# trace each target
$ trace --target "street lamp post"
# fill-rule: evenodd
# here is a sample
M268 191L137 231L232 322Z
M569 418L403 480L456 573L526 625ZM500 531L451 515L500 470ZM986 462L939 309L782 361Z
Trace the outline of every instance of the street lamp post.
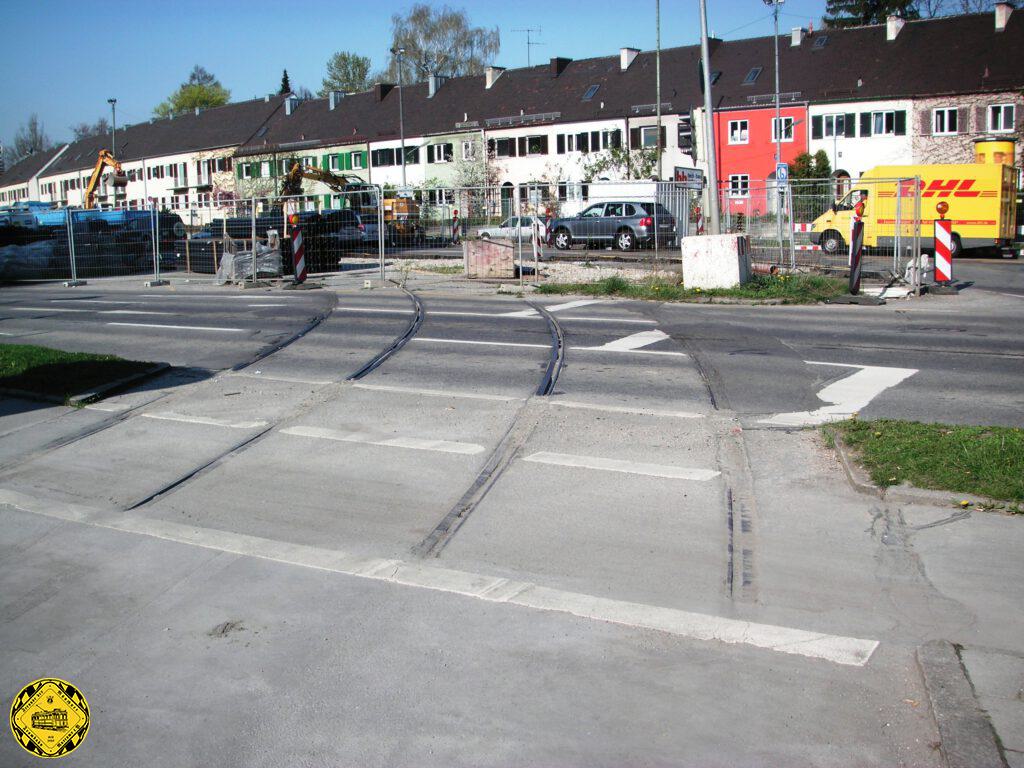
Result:
M117 98L111 98L106 101L111 105L112 119L111 153L116 159L116 106Z
M403 47L391 49L391 53L398 59L399 89L399 115L400 133L402 186L404 190L407 184L406 171L406 159L404 131L403 84L403 57L405 50Z
M778 25L779 7L785 0L763 0L765 4L771 6L773 10L774 26L774 68L775 90L775 121L774 119L776 151L775 157L776 167L782 162L782 153L781 149L783 130L780 105L780 70L779 47L779 29ZM780 254L783 247L782 213L784 189L776 172L776 223Z

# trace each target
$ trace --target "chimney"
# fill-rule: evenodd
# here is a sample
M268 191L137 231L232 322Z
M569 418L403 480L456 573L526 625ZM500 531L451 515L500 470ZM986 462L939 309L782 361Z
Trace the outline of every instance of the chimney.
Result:
M391 83L378 83L374 85L374 93L376 101L381 102L395 87L395 85Z
M791 47L798 47L801 45L804 33L803 27L798 27L796 28L792 28L791 33Z
M490 89L499 77L504 73L505 69L504 67L488 66L485 71L485 88Z
M901 17L894 15L888 15L886 25L887 41L891 41L895 40L905 24L905 20Z
M628 47L620 48L620 71L626 71L633 62L639 53L639 49Z
M268 94L269 95L265 95L264 99L265 103L269 103L270 99L270 95Z
M195 115L197 116L200 114L201 108L197 106L194 110ZM126 127L128 126L123 126Z
M572 60L564 57L554 57L550 59L550 73L552 77L558 77L565 69Z
M1007 2L997 2L994 7L995 19L995 31L1000 32L1004 31L1013 9L1013 5Z
M286 115L291 115L297 107L298 103L298 99L293 95L288 95L285 100L285 107Z
M333 90L329 92L329 110L332 111L340 104L345 95L343 91Z
M450 78L435 74L431 74L428 79L428 98L432 98L446 81Z

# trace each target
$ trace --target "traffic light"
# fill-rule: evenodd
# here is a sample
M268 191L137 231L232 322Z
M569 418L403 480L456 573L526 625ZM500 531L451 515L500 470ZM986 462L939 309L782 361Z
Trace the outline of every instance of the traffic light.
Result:
M681 152L688 154L695 160L696 158L696 150L693 133L693 122L692 113L688 113L679 117L677 138L678 146Z

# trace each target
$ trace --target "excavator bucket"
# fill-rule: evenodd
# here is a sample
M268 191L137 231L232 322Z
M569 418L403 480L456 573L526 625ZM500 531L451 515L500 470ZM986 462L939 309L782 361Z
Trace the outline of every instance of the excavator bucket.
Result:
M123 188L127 186L128 182L128 175L121 173L122 174L115 173L111 175L111 185L116 188Z

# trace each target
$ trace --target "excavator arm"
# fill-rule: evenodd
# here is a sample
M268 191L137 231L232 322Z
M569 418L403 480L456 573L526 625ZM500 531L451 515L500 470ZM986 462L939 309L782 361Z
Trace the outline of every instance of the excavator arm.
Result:
M365 182L357 177L338 174L311 166L303 166L300 162L295 162L287 175L281 191L281 197L297 196L302 194L301 179L309 179L323 183L333 191L340 194L352 191L354 187L365 187Z
M123 172L121 165L107 149L99 151L97 160L86 188L83 205L84 209L92 209L95 204L95 193L105 168L109 167L113 170L112 183L114 187L123 187L127 185L127 178Z

